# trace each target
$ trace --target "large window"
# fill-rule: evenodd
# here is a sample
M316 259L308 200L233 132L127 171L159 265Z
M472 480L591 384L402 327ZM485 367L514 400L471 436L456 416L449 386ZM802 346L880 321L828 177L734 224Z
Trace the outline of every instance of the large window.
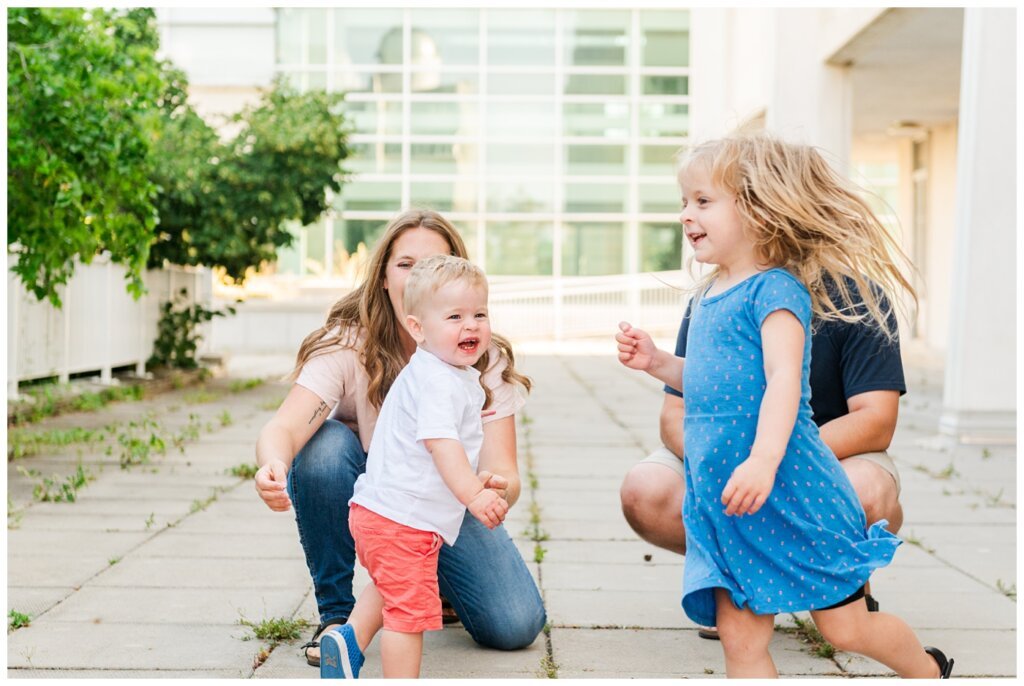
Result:
M622 7L595 9L290 8L277 10L277 70L301 89L320 88L345 93L353 155L344 166L353 173L335 202L336 212L315 227L300 228L301 238L279 264L280 271L327 276L345 268L349 255L377 240L383 227L402 207L429 207L445 213L462 232L473 257L493 276L596 275L679 268L682 252L673 156L689 137L689 11Z

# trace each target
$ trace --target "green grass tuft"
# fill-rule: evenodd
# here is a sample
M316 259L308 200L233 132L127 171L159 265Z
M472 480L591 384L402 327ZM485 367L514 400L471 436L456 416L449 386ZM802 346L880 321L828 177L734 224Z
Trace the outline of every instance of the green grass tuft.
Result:
M301 632L309 626L309 622L301 618L292 619L280 618L267 619L257 623L252 622L244 618L239 619L239 624L248 628L253 632L253 637L261 640L268 640L277 643L282 641L293 640L300 638ZM245 640L251 640L251 636Z

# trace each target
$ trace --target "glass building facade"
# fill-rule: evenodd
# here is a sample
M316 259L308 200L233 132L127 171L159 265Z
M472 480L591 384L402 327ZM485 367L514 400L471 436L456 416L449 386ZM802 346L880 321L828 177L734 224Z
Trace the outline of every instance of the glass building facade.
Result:
M345 165L353 174L333 203L336 211L317 225L298 229L301 239L280 257L279 270L309 276L334 276L361 242L370 247L391 218L404 207L427 207L443 212L460 229L473 259L494 276L589 276L678 269L683 260L672 155L686 142L689 128L689 11L660 9L295 9L276 10L276 70L298 88L345 92L353 155Z

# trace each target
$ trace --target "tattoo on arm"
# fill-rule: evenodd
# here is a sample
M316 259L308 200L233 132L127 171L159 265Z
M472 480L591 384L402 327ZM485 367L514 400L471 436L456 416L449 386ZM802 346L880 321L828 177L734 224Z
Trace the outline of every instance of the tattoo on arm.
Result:
M324 401L319 406L314 412L309 421L308 424L313 424L316 419L327 411L327 405Z

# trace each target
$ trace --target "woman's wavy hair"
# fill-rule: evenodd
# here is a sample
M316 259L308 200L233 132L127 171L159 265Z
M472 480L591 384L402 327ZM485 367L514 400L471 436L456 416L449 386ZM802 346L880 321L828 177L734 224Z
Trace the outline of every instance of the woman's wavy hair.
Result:
M766 134L735 135L700 144L685 152L679 169L680 179L697 164L709 174L711 183L733 195L747 235L754 243L758 259L764 266L785 268L798 278L810 291L813 314L820 319L853 322L873 320L890 341L897 336L891 303L903 300L894 296L902 290L911 296L917 306L917 294L900 267L913 274L913 264L862 198L859 188L835 172L818 151L809 146L784 142ZM717 268L698 281L697 290L702 293L718 272Z
M375 407L379 408L396 377L406 364L400 336L401 328L384 285L387 265L394 243L407 229L422 228L432 230L444 238L450 248L449 254L468 259L468 254L461 236L448 220L435 211L424 209L411 209L400 214L389 223L370 257L364 282L344 296L333 305L323 326L312 332L304 339L297 354L295 366L289 378L293 381L310 358L328 352L335 346L357 349L368 376L368 398ZM532 387L531 379L515 371L513 351L509 340L492 332L492 341L506 364L501 376L505 382L521 384L528 392ZM492 364L490 353L486 351L474 366L483 374ZM485 394L485 408L491 404L492 394L480 377ZM361 343L354 331L364 332Z

